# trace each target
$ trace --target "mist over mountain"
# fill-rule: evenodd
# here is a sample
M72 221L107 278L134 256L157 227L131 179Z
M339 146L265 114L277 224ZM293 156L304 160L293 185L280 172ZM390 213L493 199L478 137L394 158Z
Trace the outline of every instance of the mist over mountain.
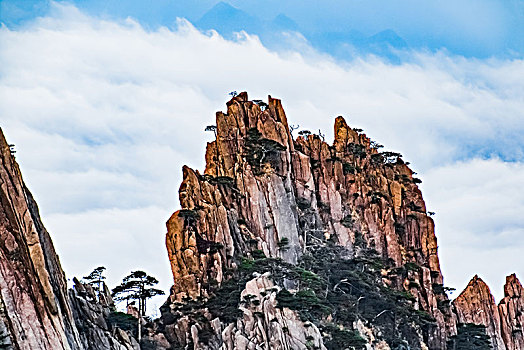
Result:
M493 57L517 57L524 53L524 2L520 0L511 0L503 2L481 1L468 1L458 4L452 1L415 3L407 0L390 3L375 0L363 2L357 1L327 1L320 4L314 1L290 1L282 3L270 0L262 1L190 1L160 0L146 3L140 0L127 0L123 3L118 0L70 0L57 3L72 4L92 15L107 18L125 19L129 17L138 21L147 28L155 29L160 26L173 27L177 18L185 18L202 30L212 29L229 38L232 33L242 31L260 36L264 44L270 47L280 47L285 39L281 37L283 32L296 32L306 39L314 48L332 55L338 59L348 60L364 55L375 55L396 63L406 58L398 52L406 49L435 51L444 50L457 55L480 58ZM9 26L17 26L36 17L48 14L52 7L52 0L1 0L0 5L0 21Z
M524 59L524 1L385 1L211 0L195 1L81 0L0 0L0 268L0 348L81 350L265 349L469 350L473 349L519 350L523 348L524 292L519 278L524 272L524 198L520 190L524 181ZM123 283L131 275L148 280L155 286L150 301L125 299L136 281Z

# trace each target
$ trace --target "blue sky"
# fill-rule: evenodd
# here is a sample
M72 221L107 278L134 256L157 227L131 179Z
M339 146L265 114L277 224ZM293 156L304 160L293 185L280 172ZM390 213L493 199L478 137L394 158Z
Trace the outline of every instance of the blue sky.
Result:
M500 298L505 275L515 272L523 279L524 213L524 118L523 1L463 1L458 5L450 1L426 1L423 6L414 1L333 1L329 2L305 1L232 1L229 5L212 1L126 1L89 1L61 2L1 0L0 12L0 117L0 125L9 141L17 145L17 157L27 183L38 201L47 228L51 233L68 276L82 276L101 263L108 267L109 282L114 284L131 269L143 268L158 276L164 290L172 283L164 243L165 221L178 206L177 192L183 164L203 170L205 143L211 139L202 127L213 123L214 112L225 108L228 92L247 90L252 98L265 99L268 94L281 99L291 122L309 130L321 129L330 140L335 116L344 115L351 126L361 128L388 149L402 153L423 180L422 189L429 210L435 211L440 256L446 284L461 290L477 272ZM249 34L233 32L244 27Z
M450 0L428 1L404 0L389 1L379 0L340 0L334 1L298 0L286 1L264 0L234 0L227 2L206 0L200 1L174 0L71 0L62 2L73 4L90 15L113 19L133 18L146 27L156 29L160 26L174 27L177 17L184 17L202 29L215 29L225 35L230 35L232 31L245 30L249 33L259 35L266 46L285 44L285 39L278 36L280 31L296 31L316 48L340 58L352 57L356 54L371 53L385 56L398 62L399 58L394 50L408 48L412 49L445 50L452 54L478 58L497 57L521 57L524 51L524 0L464 0L459 2ZM49 14L52 9L50 0L1 0L1 21L12 28L40 16Z

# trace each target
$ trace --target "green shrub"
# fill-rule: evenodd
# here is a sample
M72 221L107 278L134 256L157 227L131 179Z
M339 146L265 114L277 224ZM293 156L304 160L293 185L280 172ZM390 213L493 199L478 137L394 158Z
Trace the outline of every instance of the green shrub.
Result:
M404 268L408 271L420 272L421 268L418 264L411 262L407 262L404 266Z
M357 331L353 330L342 329L332 324L326 324L322 329L322 331L327 333L331 336L325 341L325 345L328 350L334 350L349 349L362 350L366 349L367 342L360 335Z
M263 251L259 249L252 251L252 253L251 254L254 259L262 259L266 257Z
M347 162L343 162L343 173L346 175L351 174L355 174L356 172L356 167L351 164Z
M449 309L450 305L450 300L446 299L445 300L441 300L437 301L437 308L442 311L445 311Z
M351 215L346 215L340 222L342 225L348 228L353 228L354 222Z
M185 209L183 209L179 211L178 216L179 217L184 219L186 223L191 224L195 223L198 218L199 218L199 214L197 210Z
M352 153L355 157L361 158L365 158L367 154L366 153L366 149L363 145L355 143L349 143L347 147L348 152Z
M116 311L110 313L107 318L107 323L112 327L117 327L125 331L131 332L136 335L137 329L138 321L135 317L126 313Z
M219 176L215 177L212 177L208 178L208 182L213 185L219 185L230 186L234 186L235 184L235 179L231 177L225 176Z
M245 150L244 157L254 170L255 174L260 174L261 166L266 163L269 163L274 169L279 158L278 153L287 149L285 147L276 141L264 138L257 128L252 128L247 131L246 136L244 140L245 144Z
M288 249L289 247L289 239L287 237L283 237L278 243L277 246L278 244L279 249L284 250Z
M313 290L309 289L300 290L295 294L291 294L287 289L283 289L276 295L277 307L282 308L286 307L293 310L297 310L300 316L303 321L317 321L317 322L332 311L330 307L323 300L319 299Z
M470 324L459 324L457 328L457 335L451 337L447 344L447 348L450 350L491 350L492 348L489 336L487 336L485 327L482 325Z

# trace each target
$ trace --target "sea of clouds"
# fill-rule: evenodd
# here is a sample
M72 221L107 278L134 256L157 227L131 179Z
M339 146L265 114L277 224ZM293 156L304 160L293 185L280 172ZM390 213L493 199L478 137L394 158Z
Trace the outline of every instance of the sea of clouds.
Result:
M461 290L476 272L488 282L497 298L501 297L505 275L515 272L524 280L524 197L521 192L524 184L524 61L520 59L468 59L439 52L404 51L405 63L391 64L371 55L343 62L319 53L302 42L274 52L263 46L257 37L239 33L237 40L226 40L214 32L200 32L182 18L175 29L146 30L133 20L111 21L88 16L71 6L56 4L52 15L35 20L14 30L0 27L0 124L9 142L14 143L25 180L38 201L45 225L51 233L68 277L85 275L98 265L107 266L109 286L114 286L130 270L143 269L158 277L165 291L173 284L164 243L165 221L178 206L177 192L183 164L203 170L205 143L213 138L203 127L214 123L214 111L224 110L229 91L247 91L252 99L265 99L268 94L282 99L289 121L313 132L319 129L331 140L334 117L344 115L351 126L361 128L388 150L401 152L421 179L428 210L436 212L435 220L445 284Z

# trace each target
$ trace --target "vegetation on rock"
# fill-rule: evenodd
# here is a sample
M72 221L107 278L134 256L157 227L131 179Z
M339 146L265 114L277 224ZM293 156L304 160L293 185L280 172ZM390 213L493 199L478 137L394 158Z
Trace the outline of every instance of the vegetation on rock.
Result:
M493 349L491 345L490 340L486 333L486 326L469 323L467 324L459 324L457 328L457 335L451 337L447 344L448 350L489 350Z
M247 161L252 167L255 174L259 174L261 171L262 164L269 163L274 168L278 166L278 162L279 158L278 155L280 151L284 151L285 147L279 143L271 139L263 138L261 132L256 128L252 128L247 131L247 135L245 139L245 153L244 155Z
M164 291L152 287L158 283L158 280L154 277L150 276L143 271L138 270L132 272L124 278L121 284L112 289L112 297L118 301L125 301L128 305L130 300L134 300L138 302L138 310L141 315L145 315L146 309L146 301L151 298L157 295L165 295Z
M105 267L101 266L96 268L87 276L83 277L83 281L84 280L93 287L94 291L97 293L98 297L102 288L102 284L103 282L106 278L103 274L106 269Z

